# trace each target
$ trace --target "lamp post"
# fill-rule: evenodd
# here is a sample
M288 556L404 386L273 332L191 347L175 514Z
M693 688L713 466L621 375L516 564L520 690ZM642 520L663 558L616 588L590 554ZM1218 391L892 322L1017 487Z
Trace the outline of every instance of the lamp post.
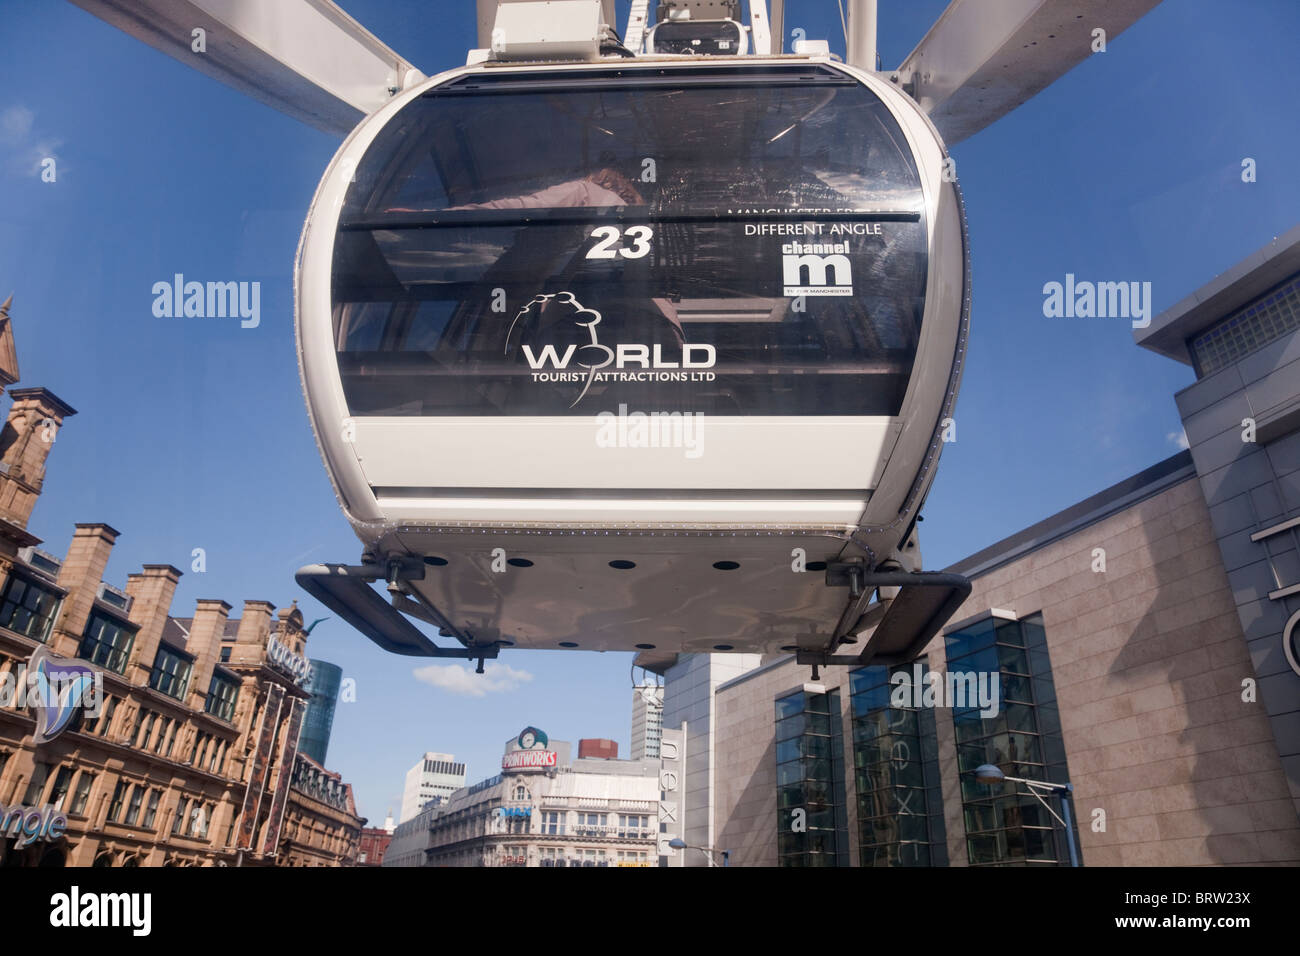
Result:
M722 866L729 867L729 850L710 847L706 847L690 845L680 838L675 838L670 840L668 845L672 848L681 850L688 849L696 849L708 854L709 866L713 867L718 865L713 854L721 852L723 861Z
M985 764L975 768L973 772L978 783L995 785L1007 782L1023 784L1029 788L1029 794L1034 796L1065 829L1067 843L1071 867L1079 867L1079 862L1068 796L1073 790L1071 783L1057 784L1008 776L996 765ZM1042 792L1058 795L1061 799L1061 807L1064 818L1056 813L1043 797Z

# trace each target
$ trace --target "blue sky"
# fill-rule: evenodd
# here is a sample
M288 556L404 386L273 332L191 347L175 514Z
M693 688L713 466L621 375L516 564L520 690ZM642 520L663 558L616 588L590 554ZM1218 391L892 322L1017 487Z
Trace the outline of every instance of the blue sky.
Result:
M31 528L52 552L64 554L75 522L106 521L123 532L106 578L119 586L140 564L170 562L185 571L172 613L187 617L196 599L299 601L309 619L329 615L296 588L292 571L311 560L355 560L359 549L336 504L307 423L297 372L292 329L292 263L311 193L338 143L165 57L67 3L0 2L0 299L11 290L23 386L44 385L80 411L59 436ZM1300 152L1294 97L1300 86L1300 6L1287 0L1169 0L1031 102L952 150L967 203L974 283L971 348L957 413L958 440L948 447L925 513L922 546L928 567L943 567L1175 452L1180 425L1171 395L1192 381L1190 369L1135 347L1126 319L1044 319L1042 286L1072 273L1081 279L1149 282L1159 312L1296 223L1300 194L1294 159ZM503 742L531 723L558 739L611 737L627 748L631 701L628 654L509 652L495 676L433 687L412 675L421 662L386 655L335 620L314 631L308 651L338 664L357 682L357 702L339 704L328 763L354 785L362 813L376 821L398 804L404 771L426 750L446 750L467 761L472 780L494 774ZM428 74L459 64L474 41L471 0L342 0L346 9ZM155 319L150 288L178 271L195 280L260 280L262 324L242 330L237 319ZM946 5L939 0L881 4L880 47L884 66L897 65ZM835 3L790 0L786 26L843 47ZM59 179L42 183L38 162L54 155ZM1241 183L1242 158L1257 160L1258 182ZM189 571L198 547L206 550L206 572Z

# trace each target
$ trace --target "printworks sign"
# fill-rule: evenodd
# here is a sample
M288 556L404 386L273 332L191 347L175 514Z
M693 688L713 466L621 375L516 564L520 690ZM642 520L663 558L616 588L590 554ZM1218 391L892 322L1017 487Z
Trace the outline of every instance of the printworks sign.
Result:
M503 771L531 771L552 768L557 765L557 752L548 749L549 739L543 731L531 726L522 730L516 741L517 749L508 751L503 757L502 766Z

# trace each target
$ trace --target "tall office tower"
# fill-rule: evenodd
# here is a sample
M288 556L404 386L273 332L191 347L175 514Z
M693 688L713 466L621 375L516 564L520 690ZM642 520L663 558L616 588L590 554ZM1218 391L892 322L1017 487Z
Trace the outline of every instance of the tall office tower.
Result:
M432 799L445 800L455 791L465 786L466 764L455 762L454 756L450 754L428 752L406 773L399 823L409 821Z
M664 686L657 684L645 683L633 688L630 759L656 758L660 757L660 747L664 700Z
M324 661L312 659L309 677L305 688L311 695L305 714L299 745L299 750L321 764L325 764L342 674L340 667Z

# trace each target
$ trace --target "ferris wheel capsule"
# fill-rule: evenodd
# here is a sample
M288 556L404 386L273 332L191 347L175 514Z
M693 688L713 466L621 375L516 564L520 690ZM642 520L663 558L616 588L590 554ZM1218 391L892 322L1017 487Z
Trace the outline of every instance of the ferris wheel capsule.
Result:
M362 543L362 564L305 567L299 582L379 644L399 653L484 658L507 646L681 653L699 651L799 652L808 662L905 660L932 636L970 590L962 578L921 572L914 530L952 418L966 344L970 290L964 216L943 143L915 102L880 77L816 55L750 58L677 56L560 64L478 64L446 72L402 93L363 122L344 143L320 183L303 232L296 272L296 330L306 404L324 462L343 510ZM457 643L442 648L409 622L414 617ZM872 633L848 658L836 650ZM387 581L387 602L370 584Z

